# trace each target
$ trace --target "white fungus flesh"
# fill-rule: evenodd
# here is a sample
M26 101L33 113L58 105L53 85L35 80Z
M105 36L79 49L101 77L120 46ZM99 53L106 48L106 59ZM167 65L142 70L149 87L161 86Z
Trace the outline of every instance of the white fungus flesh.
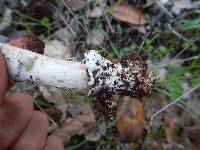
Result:
M111 98L113 94L117 94L128 95L134 97L141 97L149 94L152 92L153 82L154 77L152 73L149 69L147 64L136 54L130 54L123 57L120 63L116 63L116 64L106 59L100 55L97 51L93 50L86 52L85 55L86 63L85 63L87 71L88 77L88 84L90 88L89 90L89 94L92 95L99 97L103 99L107 99Z
M59 59L55 59L47 56L41 55L37 53L27 50L15 47L8 44L6 44L0 43L0 49L1 51L4 55L8 70L9 75L13 80L18 81L27 82L31 82L35 84L40 85L52 86L65 89L70 89L75 91L78 90L83 90L87 89L87 76L85 66L85 64L81 62L67 61Z

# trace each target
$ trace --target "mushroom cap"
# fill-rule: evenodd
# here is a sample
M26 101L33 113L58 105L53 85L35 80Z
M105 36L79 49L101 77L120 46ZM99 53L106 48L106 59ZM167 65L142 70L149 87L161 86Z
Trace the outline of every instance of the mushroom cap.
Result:
M88 75L89 95L95 96L99 99L110 99L113 95L118 94L126 96L132 96L130 97L140 98L144 96L152 94L152 90L154 82L154 76L150 69L145 61L141 59L139 55L135 53L131 53L124 56L121 60L121 62L116 64L106 59L100 55L97 51L93 50L92 50L85 53L86 65L86 70Z

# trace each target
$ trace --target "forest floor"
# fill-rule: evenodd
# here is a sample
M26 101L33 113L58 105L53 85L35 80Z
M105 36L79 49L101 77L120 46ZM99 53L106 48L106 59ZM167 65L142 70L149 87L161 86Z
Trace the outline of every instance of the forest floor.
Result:
M71 59L82 60L84 52L91 49L97 50L104 56L112 61L117 61L122 58L125 54L133 52L137 53L148 63L156 78L152 95L139 100L127 97L115 97L120 101L126 101L128 105L119 106L118 111L124 110L126 113L122 112L123 117L119 116L110 122L107 117L103 107L97 100L81 92L73 93L70 91L59 89L53 87L35 86L25 83L19 83L14 86L12 90L20 90L29 94L33 97L36 109L46 112L49 118L51 125L48 132L60 135L66 144L66 150L73 150L77 149L86 150L130 150L128 149L145 150L199 150L200 148L200 79L200 1L196 0L83 0L0 0L0 42L7 42L16 38L27 35L34 35L45 42L44 54L55 58L68 60Z

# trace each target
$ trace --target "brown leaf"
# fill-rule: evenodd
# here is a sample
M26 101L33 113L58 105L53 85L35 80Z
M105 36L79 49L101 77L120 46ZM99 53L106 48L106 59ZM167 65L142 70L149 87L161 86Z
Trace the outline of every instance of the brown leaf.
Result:
M143 25L147 23L147 18L143 13L142 11L137 8L133 5L131 5L127 3L123 3L117 6L112 9L111 10L111 15L118 19L119 20L123 22L124 22L134 25Z
M56 130L54 134L61 138L63 140L64 144L68 144L70 141L71 137L75 136L76 135L81 135L88 132L89 131L93 129L96 125L96 121L94 117L86 115L80 115L75 118L71 119L69 119L64 123L62 127Z
M65 0L65 1L73 11L77 11L83 9L87 4L86 0Z
M46 17L51 20L52 22L56 11L55 10L54 6L47 0L30 0L28 4L25 9L25 14L35 19L41 20L42 19L45 17Z
M178 124L180 124L177 118L175 116L174 118L175 114L174 116L169 116L166 121L166 126L165 130L166 136L166 141L169 143L181 143L181 140L182 142L185 136L185 129Z
M40 40L40 39L33 35L25 35L27 36L23 36L10 41L9 44L16 47L30 50L31 51L41 54L45 53L44 52L45 45L43 41Z
M142 140L144 133L144 104L137 99L133 98L125 97L122 100L122 105L121 103L117 110L117 117L119 118L117 122L117 128L120 135L122 139L128 142L131 142L138 141Z
M63 112L57 108L55 107L50 107L52 108L47 108L43 110L49 115L47 116L51 116L49 117L58 124L59 124L59 122L63 114Z
M193 149L195 150L199 150L200 148L200 129L199 125L191 127L190 127L186 129L186 135L192 143Z

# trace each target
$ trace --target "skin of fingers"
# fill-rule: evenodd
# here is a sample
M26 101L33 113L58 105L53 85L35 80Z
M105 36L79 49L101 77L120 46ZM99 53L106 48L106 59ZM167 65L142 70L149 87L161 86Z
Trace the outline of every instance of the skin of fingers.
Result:
M49 125L48 120L46 116L46 115L41 112L37 111L34 111L32 117L30 121L23 132L17 140L16 143L8 150L22 150L26 149L31 150L42 150L44 147L46 143L46 139L48 131L48 127Z
M16 93L15 93L5 96L0 106L0 150L6 150L9 146L13 144L23 131L26 126L31 119L33 112L33 105L31 97L28 96L18 92Z
M14 85L13 82L8 82L8 80L6 68L6 63L5 63L3 54L2 54L0 50L0 130L0 150L6 150L11 145L9 144L23 143L21 142L20 142L27 133L29 134L26 128L30 126L32 126L28 123L31 122L31 118L33 110L32 102L29 97L26 96L19 93L16 93L9 96L3 97L10 86ZM64 147L60 139L55 137L56 136L50 136L47 141L47 146L46 144L45 149L53 149L64 150ZM40 145L45 145L43 144L45 143L40 141ZM46 130L47 132L47 126L46 128L45 126ZM30 147L27 148L30 149ZM41 136L40 139L42 138Z
M64 146L60 138L57 137L53 135L52 135L48 137L47 140L45 148L42 150L64 150Z
M3 55L1 52L1 49L0 52L0 105L1 103L3 98L6 92L7 88L8 77L7 76L6 65L4 60Z

